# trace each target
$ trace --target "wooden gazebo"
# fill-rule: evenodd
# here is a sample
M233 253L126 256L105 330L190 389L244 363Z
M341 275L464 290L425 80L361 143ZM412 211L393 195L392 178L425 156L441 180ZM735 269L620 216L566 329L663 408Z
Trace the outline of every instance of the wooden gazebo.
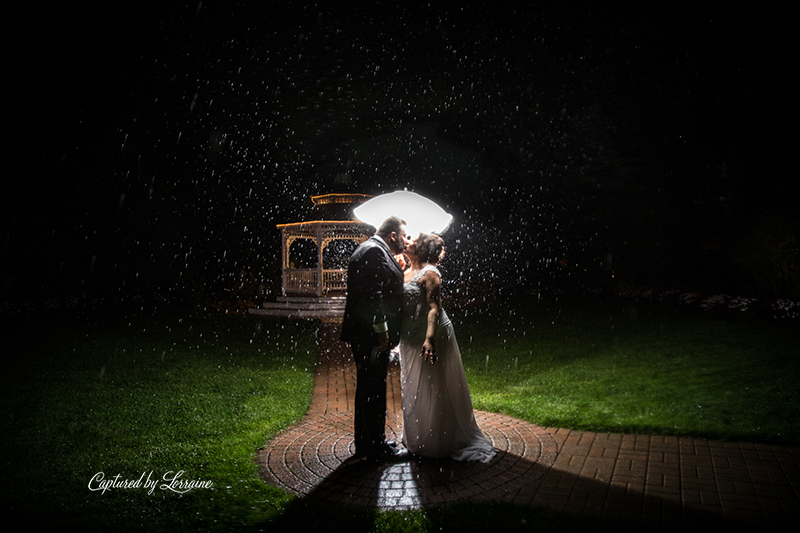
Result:
M329 194L313 196L314 213L320 220L280 224L276 225L281 230L282 252L282 295L276 302L264 303L260 309L251 309L250 314L276 316L288 316L300 318L317 318L335 321L342 318L347 282L347 263L353 250L372 235L376 228L353 219L352 208L368 200L370 195L351 194Z

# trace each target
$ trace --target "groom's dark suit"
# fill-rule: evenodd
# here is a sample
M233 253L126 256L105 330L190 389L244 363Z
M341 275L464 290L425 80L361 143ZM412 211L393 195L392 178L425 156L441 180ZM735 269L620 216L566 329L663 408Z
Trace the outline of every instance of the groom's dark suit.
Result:
M348 267L347 296L341 336L342 340L350 343L357 368L357 385L355 403L355 443L357 455L368 455L378 452L385 443L386 395L386 383L390 350L399 343L403 290L403 273L386 243L379 236L373 236L358 247L351 256ZM382 335L388 331L389 345L382 351L378 349L378 334Z

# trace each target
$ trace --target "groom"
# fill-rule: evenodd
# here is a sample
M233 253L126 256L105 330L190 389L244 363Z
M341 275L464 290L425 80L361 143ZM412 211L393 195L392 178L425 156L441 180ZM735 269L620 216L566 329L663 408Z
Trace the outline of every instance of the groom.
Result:
M405 222L397 217L390 217L383 222L375 235L360 245L352 255L348 266L346 303L341 336L342 341L350 343L357 369L354 425L356 457L380 461L397 461L407 458L408 450L400 449L385 440L386 401L387 376L390 352L399 342L403 292L403 273L394 256L403 252L408 242Z

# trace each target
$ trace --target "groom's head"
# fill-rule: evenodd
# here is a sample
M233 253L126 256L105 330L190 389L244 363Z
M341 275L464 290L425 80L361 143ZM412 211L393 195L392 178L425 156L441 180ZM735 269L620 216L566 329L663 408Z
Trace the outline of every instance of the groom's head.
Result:
M402 253L408 243L408 238L406 232L406 222L398 217L392 216L384 221L375 233L384 240L389 247L391 252L396 255Z

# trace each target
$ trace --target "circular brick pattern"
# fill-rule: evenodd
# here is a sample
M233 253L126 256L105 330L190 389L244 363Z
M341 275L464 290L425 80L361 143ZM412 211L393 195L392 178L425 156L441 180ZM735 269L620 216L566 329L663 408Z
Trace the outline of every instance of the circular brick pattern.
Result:
M488 463L455 461L450 459L431 460L413 457L410 461L396 464L378 464L351 459L354 450L352 412L307 418L280 435L257 454L261 479L304 497L311 497L350 504L383 508L406 509L465 500L513 501L519 492L532 485L537 485L552 466L557 452L557 444L553 437L542 428L504 415L476 411L477 422L499 453ZM387 439L400 440L396 429L387 425Z

